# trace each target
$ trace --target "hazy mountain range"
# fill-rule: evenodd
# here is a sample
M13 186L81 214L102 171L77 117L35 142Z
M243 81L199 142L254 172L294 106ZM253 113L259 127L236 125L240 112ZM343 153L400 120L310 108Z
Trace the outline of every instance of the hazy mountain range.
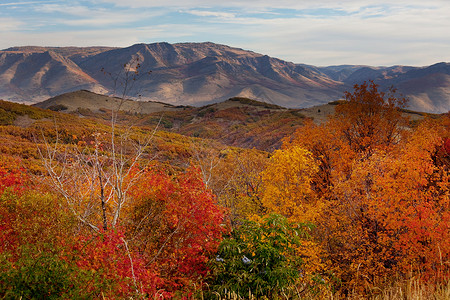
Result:
M127 48L93 47L80 48L74 47L15 47L0 51L0 99L19 102L34 103L64 93L83 89L103 94L122 94L124 82L133 88L126 96L178 105L192 105L197 106L221 101L237 96L250 98L292 108L301 108L326 103L341 98L345 90L352 90L352 84L374 79L383 89L393 86L410 99L410 108L414 110L439 113L450 111L450 63L439 63L425 67L396 66L388 67L357 66L351 65L320 67L289 62L253 52L212 43L156 43L154 44L137 44ZM123 79L123 68L126 63L139 64L140 77L135 81Z

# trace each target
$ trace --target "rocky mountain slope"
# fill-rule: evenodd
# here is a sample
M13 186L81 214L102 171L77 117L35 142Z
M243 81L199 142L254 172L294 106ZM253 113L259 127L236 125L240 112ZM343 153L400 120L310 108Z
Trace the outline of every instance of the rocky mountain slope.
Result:
M359 84L365 81L372 80L378 84L385 90L392 86L396 88L399 94L405 95L410 101L410 109L420 111L440 113L446 112L450 110L450 63L441 62L430 66L420 68L403 66L383 67L353 66L343 66L319 68L319 71L324 73L332 79L341 81L348 85Z
M345 90L351 90L353 84L372 79L386 89L393 84L400 92L410 98L410 108L415 110L439 113L450 110L450 63L441 63L424 68L400 66L387 67L347 66L318 67L301 64L296 64L249 51L211 43L182 43L178 44L156 43L154 44L138 44L125 48L95 47L82 48L70 47L16 47L0 51L0 98L20 102L34 103L64 93L84 89L99 93L120 96L127 83L127 97L169 103L175 105L191 105L198 106L222 101L234 97L245 97L292 108L301 108L326 103L340 98ZM135 80L124 78L124 68L126 64L132 65L131 72L139 64L140 77Z

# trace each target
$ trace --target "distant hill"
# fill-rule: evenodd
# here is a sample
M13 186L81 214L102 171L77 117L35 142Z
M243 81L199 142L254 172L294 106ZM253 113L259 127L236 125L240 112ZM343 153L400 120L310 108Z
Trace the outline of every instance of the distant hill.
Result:
M249 148L255 147L262 150L272 150L279 147L283 137L294 132L296 128L302 125L305 118L297 109L289 109L276 105L240 97L231 98L225 101L199 107L185 106L175 106L159 102L147 102L121 99L93 93L83 90L63 94L35 104L32 106L60 112L69 113L84 117L88 117L100 120L110 120L110 110L119 111L119 122L130 123L142 126L158 127L163 130L194 137L212 139L226 145Z
M74 112L81 109L84 110L89 110L95 113L114 110L115 111L119 110L131 113L149 114L150 113L165 111L179 110L183 109L183 106L175 106L159 102L136 101L103 95L84 90L66 93L35 104L34 106L57 111L70 112Z
M42 102L34 104L35 107L44 108L60 112L71 113L79 116L90 117L95 119L110 120L111 110L119 111L119 122L122 122L145 126L158 127L163 130L194 137L213 139L225 145L248 148L254 148L271 151L281 146L282 138L291 134L298 128L303 125L305 120L310 119L319 124L325 122L329 116L334 114L337 101L301 109L286 108L277 105L241 97L234 97L221 102L206 105L198 107L188 106L176 106L159 102L147 102L122 99L93 93L83 90L68 93L54 97ZM412 122L422 118L425 114L411 111L405 111Z
M138 44L124 48L100 47L15 47L0 51L0 98L18 102L34 103L65 93L83 89L102 94L114 95L122 92L124 79L120 77L124 64L139 62L141 74L152 71L150 75L141 76L126 95L146 101L166 102L175 105L188 105L199 106L223 101L233 97L244 97L292 108L303 108L327 103L341 98L345 90L352 90L353 84L372 79L384 89L393 85L403 94L410 98L410 108L415 110L438 113L447 112L450 108L450 63L441 63L422 68L403 66L379 67L346 65L342 66L318 67L301 64L296 64L242 49L211 43L156 43L152 44Z

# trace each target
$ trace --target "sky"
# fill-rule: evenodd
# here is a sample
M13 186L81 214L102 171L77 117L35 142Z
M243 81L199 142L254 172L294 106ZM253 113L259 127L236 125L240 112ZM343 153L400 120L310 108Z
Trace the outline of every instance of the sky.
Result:
M103 46L126 47L139 43L170 42L213 42L252 51L293 62L322 66L353 64L384 66L400 65L423 66L450 60L450 0L398 0L394 1L374 0L223 0L93 0L89 1L77 0L0 0L0 49L16 46Z

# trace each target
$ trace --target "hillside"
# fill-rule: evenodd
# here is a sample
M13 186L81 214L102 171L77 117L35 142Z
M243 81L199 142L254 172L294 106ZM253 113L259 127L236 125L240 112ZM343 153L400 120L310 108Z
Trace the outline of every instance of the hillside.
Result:
M289 109L275 105L244 98L234 98L221 102L199 107L174 106L169 104L154 102L148 102L129 100L123 100L86 91L76 91L55 97L33 105L36 107L107 121L111 119L110 110L119 111L119 123L129 123L153 128L158 127L163 130L193 137L213 139L225 145L248 148L257 148L263 150L272 150L279 147L283 137L294 132L303 123L304 117L299 109Z
M390 67L355 66L351 65L323 67L318 67L288 62L261 54L237 48L211 43L156 43L152 44L138 44L124 48L100 47L15 47L0 51L0 98L11 101L33 103L68 92L84 89L99 93L112 95L120 94L125 83L123 68L124 64L129 64L133 67L139 63L140 78L133 83L133 88L127 90L127 95L145 101L165 102L174 105L186 105L199 106L223 101L233 97L244 97L275 104L290 108L303 108L327 103L341 98L344 91L352 89L352 85L367 80L373 80L378 83L385 89L393 85L403 94L410 98L410 108L416 110L437 113L447 112L450 108L449 78L450 72L448 63L442 63L427 67L394 66ZM153 73L144 76L149 70Z
M27 168L37 164L41 166L33 166L34 172L43 172L43 166L40 162L42 153L39 153L38 148L42 149L44 138L55 141L58 136L58 142L62 145L73 143L81 145L91 144L97 135L106 139L103 143L108 143L108 135L111 131L110 115L106 118L102 112L83 115L77 112L73 113L66 113L0 100L0 157L19 157L24 158L23 162ZM151 133L154 133L148 146L149 153L159 153L153 158L159 163L166 164L175 168L188 165L192 159L192 147L197 147L196 151L218 151L227 147L215 140L203 140L165 131L163 127L157 127L151 124L133 124L134 118L122 118L117 125L117 133L126 130L136 139ZM135 117L135 114L130 114L129 117ZM86 113L86 109L80 112Z
M162 130L188 136L215 140L224 145L247 148L255 148L266 151L272 151L280 147L284 137L292 134L308 120L312 120L316 124L323 124L331 114L332 116L338 101L302 109L291 109L242 97L236 97L220 102L199 107L176 106L157 102L147 102L121 99L97 94L87 91L79 91L61 95L36 104L34 106L96 119L108 121L111 117L110 110L119 111L119 121L144 126L158 127ZM411 121L416 121L423 118L424 114L411 111L405 111Z
M125 101L111 124L111 110L99 107L85 108L82 104L115 105L119 99L84 91L61 95L46 102L52 110L0 100L0 241L0 298L16 298L38 294L40 298L109 298L177 298L187 295L208 299L230 294L255 299L347 299L349 294L359 299L389 295L406 295L410 298L447 299L449 294L450 260L450 207L448 183L450 162L450 114L441 115L423 122L407 123L392 106L386 105L364 85L355 88L356 101L337 101L306 109L292 109L240 97L200 107L185 107L145 114L137 111L134 101ZM423 117L423 113L403 111L412 116ZM420 275L430 280L419 282ZM324 122L336 110L338 114ZM168 109L162 103L157 109Z
M185 106L175 106L159 102L135 101L126 99L124 100L120 98L97 94L86 90L81 90L79 91L71 92L57 96L41 102L36 103L34 106L55 111L71 112L75 112L78 110L89 110L95 113L114 110L118 110L125 111L129 113L150 114L148 113L176 110L182 110Z

